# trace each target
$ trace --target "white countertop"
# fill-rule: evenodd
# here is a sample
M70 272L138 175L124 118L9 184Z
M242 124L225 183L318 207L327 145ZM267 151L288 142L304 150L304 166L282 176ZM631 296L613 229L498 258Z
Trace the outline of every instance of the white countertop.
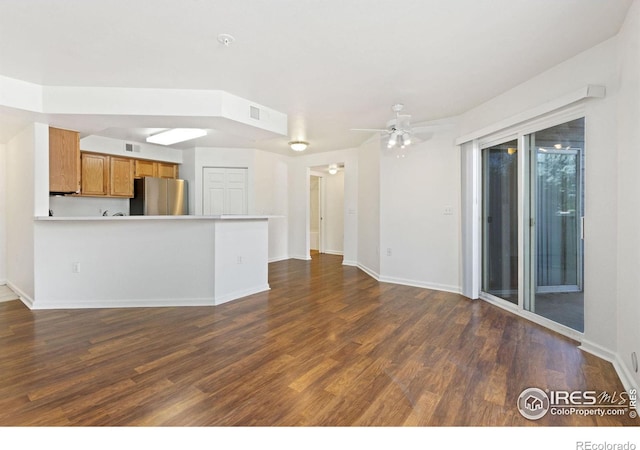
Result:
M132 216L87 216L79 217L45 216L36 216L34 220L41 221L133 221L140 220L144 221L165 220L266 220L270 218L278 218L284 216L260 215L212 215L208 216L186 215L160 215L154 216L134 215Z

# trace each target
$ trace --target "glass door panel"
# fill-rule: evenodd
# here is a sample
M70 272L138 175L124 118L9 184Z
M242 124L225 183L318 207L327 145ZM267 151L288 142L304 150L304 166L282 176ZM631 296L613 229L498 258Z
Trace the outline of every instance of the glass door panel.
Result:
M529 136L530 160L530 229L529 262L528 297L524 303L526 309L579 331L583 331L583 261L582 224L584 199L583 176L584 119L580 119L534 133Z
M537 171L536 182L537 186L536 219L535 223L537 262L537 292L580 291L579 257L581 209L579 202L579 176L580 166L579 149L560 151L553 149L536 148Z
M517 165L517 139L502 144L482 149L483 180L482 221L483 240L482 244L483 264L482 291L518 305L518 188Z

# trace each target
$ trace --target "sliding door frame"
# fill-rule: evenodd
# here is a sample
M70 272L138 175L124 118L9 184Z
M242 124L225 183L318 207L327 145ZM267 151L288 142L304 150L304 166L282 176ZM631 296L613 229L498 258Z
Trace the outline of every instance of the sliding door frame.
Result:
M471 149L471 158L481 163L474 165L478 182L469 184L475 191L469 196L481 205L484 183L482 176L483 165L481 155L482 149L516 139L518 143L517 167L518 187L518 303L514 304L490 294L482 291L482 282L478 287L478 292L471 292L473 298L479 298L573 339L582 341L583 333L534 313L527 310L531 306L532 296L531 289L535 290L535 270L533 262L531 232L532 219L529 204L532 198L530 179L531 150L528 136L533 133L577 119L584 118L586 131L588 125L588 119L584 105L579 104L561 109L518 124L505 129L474 140ZM472 231L473 246L481 248L479 252L474 252L478 259L471 265L477 271L475 275L480 282L483 278L483 263L484 253L482 249L482 207L473 209L477 217L472 218L479 228ZM585 145L582 151L586 153L588 135L585 131ZM584 187L587 175L586 171L582 182ZM583 252L583 263L586 256ZM583 211L585 217L588 211Z

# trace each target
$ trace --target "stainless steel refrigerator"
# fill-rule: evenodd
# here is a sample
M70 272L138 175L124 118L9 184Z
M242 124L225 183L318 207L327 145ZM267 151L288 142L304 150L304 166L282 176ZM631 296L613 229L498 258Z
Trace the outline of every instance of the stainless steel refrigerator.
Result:
M148 177L134 180L134 197L130 199L130 215L188 215L187 194L187 184L185 180Z

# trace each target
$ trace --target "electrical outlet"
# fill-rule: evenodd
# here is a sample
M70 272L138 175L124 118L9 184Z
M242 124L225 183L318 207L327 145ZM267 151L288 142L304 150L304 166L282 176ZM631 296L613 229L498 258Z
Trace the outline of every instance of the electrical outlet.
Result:
M392 256L392 252L391 248L387 248L387 253L386 251L387 256Z
M453 207L452 207L449 206L444 208L444 215L453 215Z
M243 259L242 256L237 256L237 264L241 264L243 263Z
M80 267L80 262L73 262L72 265L72 273L80 273L81 265Z

